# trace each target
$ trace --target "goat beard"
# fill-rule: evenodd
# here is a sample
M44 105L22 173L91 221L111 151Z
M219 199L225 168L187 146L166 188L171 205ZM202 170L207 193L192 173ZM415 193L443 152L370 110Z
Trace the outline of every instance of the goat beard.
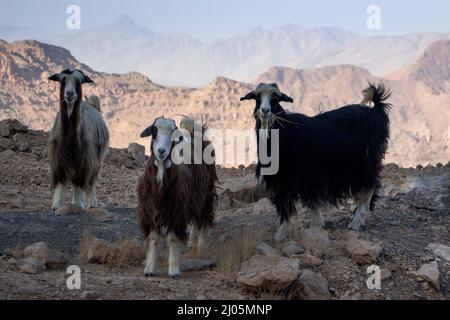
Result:
M264 118L258 118L260 119L262 134L262 138L263 138L267 139L269 136L269 131L272 125L273 125L274 119L272 115L268 116L270 117Z
M158 183L161 187L163 186L163 182L165 173L165 170L170 168L172 166L172 162L170 159L160 160L155 159L154 163L158 170L157 171L156 179Z
M70 119L72 115L74 109L75 103L75 102L70 103L66 102L66 112L68 119Z

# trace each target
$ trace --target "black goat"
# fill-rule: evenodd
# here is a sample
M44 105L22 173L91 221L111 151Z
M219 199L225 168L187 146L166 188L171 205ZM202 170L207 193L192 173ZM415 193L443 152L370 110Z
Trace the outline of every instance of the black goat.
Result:
M262 138L267 139L269 154L274 129L279 129L279 155L269 155L273 159L278 156L279 166L278 172L273 175L263 175L263 179L280 216L280 227L275 237L278 242L289 238L291 233L290 217L295 211L294 203L298 200L312 211L311 227L323 227L323 219L319 208L326 204L336 205L351 197L355 199L357 208L349 225L351 229L358 229L364 226L364 214L372 208L376 193L380 185L380 173L389 138L389 121L388 112L391 105L385 102L391 93L381 84L376 87L371 85L363 91L364 97L362 104L349 105L338 109L322 113L312 117L296 113L287 112L281 107L280 102L293 102L293 99L280 92L277 85L260 83L255 90L242 97L240 101L252 99L256 100L255 115L258 149L259 153ZM269 165L263 165L259 159L255 175L261 176L261 169ZM264 137L258 134L261 129L270 129ZM373 107L365 106L364 103L373 102Z

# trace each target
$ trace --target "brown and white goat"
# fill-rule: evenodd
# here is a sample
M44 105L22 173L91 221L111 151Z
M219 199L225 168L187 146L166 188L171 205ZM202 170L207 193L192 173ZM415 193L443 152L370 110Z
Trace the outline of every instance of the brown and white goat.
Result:
M180 277L180 266L183 246L186 242L188 225L192 225L189 243L197 245L197 249L201 251L205 250L207 232L213 221L216 196L215 184L218 180L214 163L207 164L203 160L198 164L194 163L194 121L185 117L179 128L185 130L184 136L175 134L179 131L174 120L161 117L155 120L153 124L142 132L141 137L152 136L151 149L151 155L147 163L144 174L140 177L138 184L139 214L140 224L144 237L148 242L146 266L144 272L145 276L151 276L155 274L159 255L159 246L161 237L166 235L169 249L168 274L172 277ZM189 157L190 161L177 164L173 162L172 149L183 144L193 151ZM212 147L210 141L201 141L201 152ZM200 132L204 136L206 127L201 125Z
M54 210L62 206L64 199L64 192L67 182L72 182L74 189L72 203L82 208L97 207L95 186L101 167L109 146L109 134L108 129L99 111L99 98L95 100L98 105L93 106L86 102L82 101L82 84L94 82L80 70L71 70L65 69L61 73L52 75L49 80L60 82L60 109L57 115L51 132L48 150L52 183L53 197L52 209Z

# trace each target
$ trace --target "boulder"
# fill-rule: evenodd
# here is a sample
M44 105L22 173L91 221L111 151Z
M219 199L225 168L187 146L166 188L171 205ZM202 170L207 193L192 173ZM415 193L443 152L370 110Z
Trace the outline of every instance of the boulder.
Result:
M391 278L392 276L392 274L390 270L386 269L381 269L380 272L381 280L384 281L382 280L387 280Z
M198 271L209 270L215 267L217 263L213 260L207 259L189 259L187 258L182 260L181 265L180 267L182 272L191 271Z
M304 248L314 253L321 254L328 250L331 244L328 233L327 231L322 229L316 228L310 229L301 229L298 233L299 240L299 244Z
M346 249L347 251L355 262L360 265L365 265L369 264L374 263L377 259L382 250L381 243L374 243L356 238L352 238L347 242Z
M32 257L28 257L17 262L17 266L21 272L32 274L37 274L42 272L46 270L44 263L37 259Z
M299 245L296 241L290 240L283 245L282 251L283 255L287 256L288 257L304 253L304 248Z
M24 257L32 257L42 262L46 267L51 268L59 268L64 266L67 262L67 260L63 254L59 251L53 248L50 248L46 243L42 242L38 242L33 244L26 247L23 251Z
M436 244L432 243L427 246L428 250L429 248L433 253L433 254L447 261L450 261L450 247L442 244Z
M300 276L298 280L298 286L297 291L299 299L310 300L327 300L331 299L331 295L328 286L328 281L320 273L316 273L310 270L304 270Z
M254 202L253 213L254 214L265 214L263 213L270 214L276 214L276 208L268 198L262 198L255 203Z
M8 149L2 152L0 152L0 157L4 159L8 159L14 157L16 154L17 153L10 149Z
M300 260L282 257L259 255L255 255L242 264L241 268L236 277L236 281L239 286L252 290L276 292L288 288L296 282L301 272L300 269Z
M255 254L270 256L273 256L278 257L282 255L274 248L265 242L259 242L255 248Z
M76 215L80 214L84 212L84 209L83 209L76 205L69 203L71 204L67 204L55 210L55 214L58 215Z
M109 222L113 220L114 216L115 215L107 210L108 209L102 208L97 207L95 208L90 208L88 211L88 213L92 215L94 218L103 222Z
M144 163L146 159L145 152L145 147L139 144L135 143L130 143L127 149L128 152L134 160L135 160L139 163L142 164Z
M218 193L218 199L217 208L220 210L226 210L232 208L233 204L233 201L229 193L230 193L229 190L226 190L223 192Z
M14 148L14 144L12 143L10 139L4 138L0 138L0 152L2 152L6 150L12 149Z
M11 130L9 120L4 120L0 121L0 136L3 137L9 137L11 134Z
M3 137L9 137L16 133L25 133L28 131L28 127L24 125L17 120L5 119L7 120L4 120L0 121L0 136Z
M298 254L300 255L296 255L292 256L292 258L296 258L300 260L301 266L301 267L306 268L310 268L318 266L322 264L323 264L323 260L312 255L308 254Z
M18 133L14 135L12 139L16 147L17 151L22 152L28 151L30 150L30 146L26 135L22 133Z
M439 278L440 276L439 267L436 261L427 264L423 264L418 271L409 273L414 276L420 281L425 281L431 284L438 290L439 290Z
M93 236L86 236L83 241L83 246L82 253L84 260L89 263L105 263L110 255L112 248L110 243L104 240L99 239Z
M85 291L80 294L80 298L84 300L94 300L98 299L98 294L94 291Z

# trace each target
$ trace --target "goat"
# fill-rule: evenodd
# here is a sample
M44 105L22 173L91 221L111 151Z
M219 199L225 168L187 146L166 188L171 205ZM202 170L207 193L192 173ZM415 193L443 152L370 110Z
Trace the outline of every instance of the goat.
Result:
M381 84L376 87L371 84L364 92L364 101L360 104L349 105L311 117L297 113L291 113L284 110L280 102L293 102L292 98L281 92L276 84L260 83L255 90L242 97L240 101L252 99L256 100L254 115L256 121L257 149L259 155L261 139L271 140L273 129L277 129L279 136L279 169L275 175L263 175L263 180L280 217L280 226L275 236L277 242L288 239L292 232L290 217L295 211L294 203L298 201L311 210L311 227L322 227L324 223L320 209L326 204L337 205L352 196L356 202L356 208L348 228L358 230L365 225L364 214L373 209L376 193L380 186L380 174L389 139L389 121L388 112L391 105L385 102L392 93ZM256 174L259 179L263 167L258 156L258 163L256 167ZM268 131L265 136L258 134L261 128ZM372 108L361 104L374 102Z
M188 133L176 140L177 128L175 121L169 118L160 117L140 134L142 138L152 136L151 148L151 154L146 166L144 173L140 178L138 183L139 217L141 229L148 245L146 265L144 272L146 277L154 276L157 265L161 236L167 235L167 239L169 250L169 265L168 272L169 276L175 278L180 276L180 267L182 247L186 242L188 225L192 224L189 242L193 245L197 240L197 249L201 251L205 248L208 229L212 224L214 216L214 204L217 198L215 186L218 179L216 172L215 163L207 164L202 160L202 164L185 163L175 164L173 161L172 150L182 142L189 148L193 149L194 130L196 126L193 120L186 118L180 123L180 128ZM202 152L207 148L212 148L210 141L203 139L202 144ZM207 129L204 124L199 130L203 137ZM195 157L191 152L190 161Z
M99 111L100 105L100 99L92 95L88 98L96 102L97 106L91 106L86 102L82 102L82 84L94 82L81 71L65 69L60 73L52 75L48 80L60 82L60 108L51 131L48 149L48 153L52 183L52 189L54 193L52 207L53 211L61 207L64 200L64 193L67 182L72 182L74 189L72 203L83 209L98 206L95 187L101 167L109 146L109 134L108 129Z

